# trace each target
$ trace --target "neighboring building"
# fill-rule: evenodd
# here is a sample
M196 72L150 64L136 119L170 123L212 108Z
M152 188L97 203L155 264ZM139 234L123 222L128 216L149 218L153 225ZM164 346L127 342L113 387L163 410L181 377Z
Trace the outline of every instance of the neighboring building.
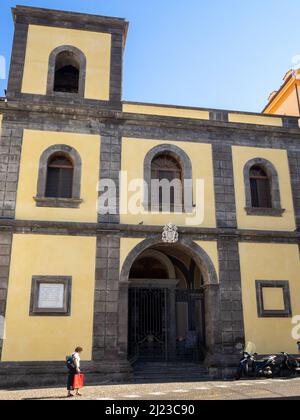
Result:
M280 89L271 93L267 106L264 108L263 113L268 114L295 116L300 117L300 69L296 70L289 70L284 77L284 82Z
M92 381L104 378L124 379L131 377L133 362L154 362L199 363L199 376L207 366L212 377L226 374L237 364L242 346L248 341L256 343L258 353L295 352L292 317L300 314L299 249L300 205L300 134L297 117L267 115L148 104L122 102L122 79L123 57L128 24L121 19L18 6L13 9L15 33L7 95L0 102L1 124L0 159L0 315L5 316L5 339L0 341L0 385L53 383L62 380L64 358L78 345L84 346L85 370ZM124 172L128 182L140 179L192 180L193 200L185 200L185 213L179 213L171 194L172 209L167 213L162 211L162 198L150 208L145 189L142 215L126 212L126 182ZM115 180L118 199L110 202L110 214L102 215L96 209L98 179ZM189 225L199 200L205 217L195 225ZM204 201L200 189L196 189L197 180L204 180Z

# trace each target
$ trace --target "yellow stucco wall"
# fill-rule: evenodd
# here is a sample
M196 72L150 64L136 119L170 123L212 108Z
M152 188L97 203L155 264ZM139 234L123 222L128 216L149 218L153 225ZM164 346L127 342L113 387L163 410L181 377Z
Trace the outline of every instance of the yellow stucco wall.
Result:
M286 93L283 97L274 104L274 108L272 109L272 113L276 114L292 116L299 116L299 107L298 103L297 92L296 90L297 88L300 96L300 91L299 86L292 86Z
M120 243L120 272L121 272L125 261L130 252L140 243L145 239L141 238L121 238Z
M299 252L298 245L249 243L240 243L239 247L241 267L243 300L246 340L252 342L256 345L258 353L265 354L285 351L291 353L297 353L296 344L291 335L293 326L290 318L258 318L255 281L258 280L268 280L289 281L291 294L293 316L300 314L300 302L299 298L300 292L299 273L300 275ZM267 305L280 309L280 300L278 300L278 294L271 292Z
M234 113L230 113L229 116L229 122L236 123L254 124L258 125L273 126L282 127L283 123L281 118L271 117L262 116L246 114Z
M79 49L85 54L87 61L85 92L85 98L99 100L109 100L110 70L111 42L111 35L103 33L43 26L29 25L25 62L22 86L22 93L46 95L49 57L54 49L60 46L67 45L73 46Z
M215 241L195 241L196 244L205 251L210 258L214 266L218 277L219 277L219 260L217 242Z
M40 220L47 221L51 220L60 221L97 222L97 185L99 177L100 136L57 132L24 130L19 179L16 207L16 219L29 220ZM82 162L81 189L81 198L84 200L79 209L47 208L37 208L34 198L37 194L37 186L40 157L45 150L51 146L61 144L71 146L80 154Z
M205 180L205 207L203 227L216 227L215 204L213 177L212 145L187 142L180 142L127 138L123 138L122 147L122 171L127 171L128 183L136 179L144 180L144 160L148 152L153 148L159 145L168 144L174 145L182 149L190 158L192 163L193 177L194 185L197 179ZM150 213L143 210L142 214L138 216L130 214L121 214L121 223L130 224L139 224L142 220L145 225L163 225L167 223L172 222L179 226L186 226L186 218L192 216L192 214L178 214L174 213L170 214L154 213ZM122 206L125 200L124 195L125 193L124 188L121 192L121 198ZM128 193L128 201L135 194L133 193ZM196 194L194 190L194 202Z
M282 289L278 288L265 288L264 287L263 292L264 310L279 310L283 311L285 308L284 300L284 296L282 292Z
M280 150L257 148L233 146L233 161L234 173L235 191L237 207L238 228L247 229L274 230L281 231L293 231L296 229L294 212L294 208L291 187L291 183L287 153L285 150ZM255 158L262 158L271 162L275 167L278 173L282 208L286 210L282 217L248 216L245 210L246 205L246 201L244 179L244 168L247 162Z
M274 93L269 99L268 104L264 110L265 114L283 115L294 116L299 116L299 105L298 100L297 93L300 94L300 83L299 79L300 71L299 68L296 72L296 78L294 73L292 75L293 70L289 71L284 78L284 83L277 92L276 95L274 91Z
M150 104L124 103L123 106L123 112L128 113L133 113L146 115L161 116L207 120L210 120L210 111L203 109L197 109L181 107L177 107L165 106ZM255 114L229 113L229 122L235 123L250 124L270 126L282 127L283 123L282 118L279 118Z
M63 361L66 355L70 354L76 346L81 345L84 349L83 360L91 360L92 349L93 315L95 276L96 238L36 235L22 235L18 234L13 236L12 253L6 315L6 338L3 349L2 361ZM32 276L39 276L46 275L72 276L72 301L70 317L29 317Z
M146 115L167 116L171 117L186 118L200 119L205 120L209 120L209 111L198 109L200 110L194 109L190 109L186 108L162 106L157 105L137 104L123 103L123 112L128 113L134 113Z
M121 238L120 245L120 272L127 257L132 250L144 240L143 238ZM218 255L217 242L213 241L195 241L195 243L203 249L208 255L211 259L216 269L217 275L219 275L219 262Z

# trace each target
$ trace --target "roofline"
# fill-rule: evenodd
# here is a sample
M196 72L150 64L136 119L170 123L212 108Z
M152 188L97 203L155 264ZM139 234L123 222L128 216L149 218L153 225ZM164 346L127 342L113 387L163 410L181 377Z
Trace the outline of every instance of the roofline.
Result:
M50 22L52 19L56 22L60 19L64 21L75 22L79 22L83 24L85 22L96 25L107 25L115 27L122 28L126 39L129 23L126 19L117 17L111 17L99 15L76 12L67 11L54 9L40 8L28 6L17 5L11 9L15 23L17 17L21 16L29 18L47 18Z
M293 77L293 73L291 73L287 79L284 82L281 86L279 90L277 92L269 101L262 111L263 114L265 111L275 100L282 92L283 90Z
M254 116L264 117L268 117L276 119L281 118L294 118L299 120L299 116L292 116L286 115L257 113L248 111L241 111L226 109L221 109L201 107L193 107L187 106L175 105L152 103L148 103L132 101L122 101L122 104L134 105L141 106L158 107L165 108L182 109L199 111L216 112L221 112L233 114L249 115Z

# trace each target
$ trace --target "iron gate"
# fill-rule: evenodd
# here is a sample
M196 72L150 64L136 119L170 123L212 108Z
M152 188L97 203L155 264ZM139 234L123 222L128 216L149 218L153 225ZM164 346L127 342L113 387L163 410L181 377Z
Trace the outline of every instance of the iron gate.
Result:
M151 288L131 288L129 291L129 355L130 359L155 360L166 360L168 351L168 341L167 337L168 329L169 307L168 303L169 289Z
M198 290L181 289L176 291L177 322L176 356L177 360L198 362L205 359L205 316L204 295L204 291ZM179 331L178 310L179 304L184 306L186 317L185 316L186 324L186 333L184 337L180 337Z
M200 361L204 356L203 352L205 347L204 318L204 296L201 291L185 290L173 290L166 288L138 288L134 287L129 289L129 358L132 362L137 361L167 361L171 360L194 361Z

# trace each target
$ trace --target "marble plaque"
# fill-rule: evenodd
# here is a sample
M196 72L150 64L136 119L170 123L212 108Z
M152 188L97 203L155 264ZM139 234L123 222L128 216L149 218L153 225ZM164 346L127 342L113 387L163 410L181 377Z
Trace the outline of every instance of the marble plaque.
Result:
M64 309L64 291L65 287L64 284L49 284L43 283L39 285L39 290L38 309Z

